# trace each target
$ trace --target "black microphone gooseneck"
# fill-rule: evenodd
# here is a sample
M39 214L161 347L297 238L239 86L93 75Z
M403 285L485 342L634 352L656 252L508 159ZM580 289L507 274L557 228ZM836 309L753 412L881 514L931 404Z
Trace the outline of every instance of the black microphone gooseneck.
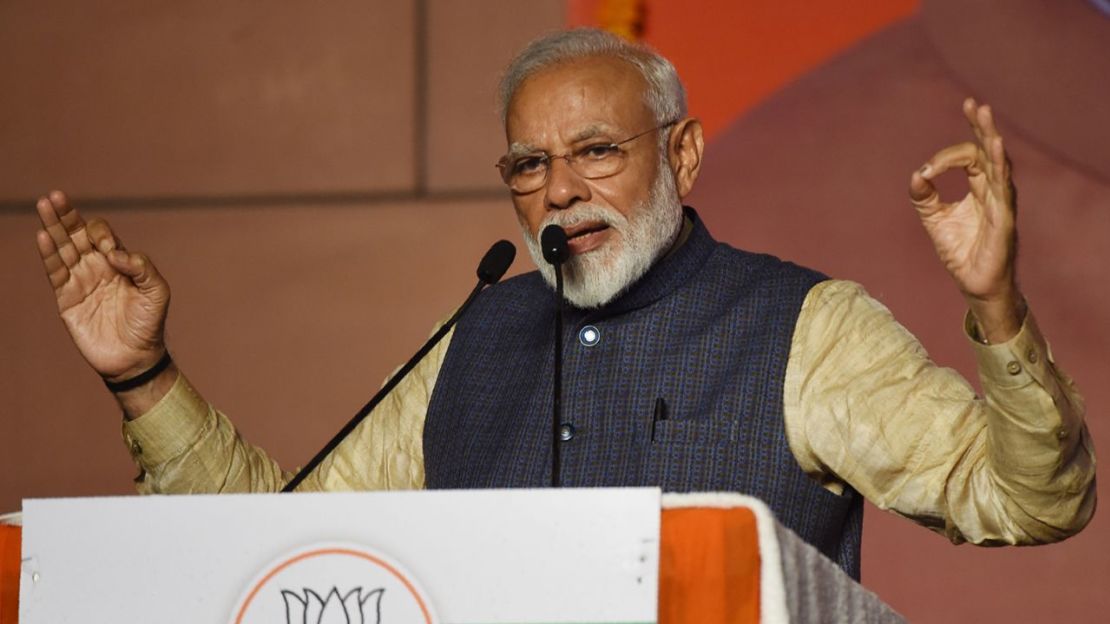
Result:
M462 305L432 336L416 353L324 447L283 487L282 492L292 492L369 414L381 401L447 333L484 288L499 281L514 260L516 251L513 244L505 240L500 240L491 247L482 258L477 270L478 283Z
M546 227L541 233L540 241L544 259L553 265L556 278L555 334L554 359L553 400L551 485L558 488L561 484L561 419L563 323L563 282L562 265L569 256L566 233L560 226L552 224Z

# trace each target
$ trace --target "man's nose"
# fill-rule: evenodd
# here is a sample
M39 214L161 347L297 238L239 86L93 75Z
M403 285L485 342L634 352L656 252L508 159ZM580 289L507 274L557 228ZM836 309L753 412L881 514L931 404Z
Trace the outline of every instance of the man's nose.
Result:
M548 164L548 172L545 187L545 203L548 209L565 209L570 207L577 201L590 201L590 189L584 178L574 171L566 157L553 157Z

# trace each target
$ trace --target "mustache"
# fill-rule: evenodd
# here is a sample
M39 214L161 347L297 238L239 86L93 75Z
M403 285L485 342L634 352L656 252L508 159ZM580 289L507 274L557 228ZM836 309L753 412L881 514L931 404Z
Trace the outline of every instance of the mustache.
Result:
M623 228L627 223L627 218L616 211L592 204L583 204L571 209L554 212L545 218L539 228L540 233L549 225L553 224L565 228L573 227L586 222L599 222L618 229Z

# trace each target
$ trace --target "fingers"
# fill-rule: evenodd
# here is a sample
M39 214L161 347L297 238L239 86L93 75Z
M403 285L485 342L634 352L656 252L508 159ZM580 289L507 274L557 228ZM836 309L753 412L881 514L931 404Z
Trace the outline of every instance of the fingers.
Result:
M923 167L911 175L909 194L914 205L924 213L936 212L950 205L942 202L933 183L941 175L954 168L964 168L971 193L977 205L995 211L1008 207L1013 210L1016 191L1011 180L1011 167L990 107L978 104L973 98L967 98L963 103L963 113L976 138L977 142L966 142L944 148L932 156Z
M920 212L929 213L941 210L947 206L941 200L933 182L937 177L954 168L962 168L966 171L973 190L977 192L981 186L982 166L980 162L980 151L976 143L966 142L944 148L935 154L919 169L912 174L909 189L911 201Z
M69 268L60 257L56 246L51 236L46 230L40 229L37 233L36 240L37 246L43 261L45 271L52 287L56 289L60 288L69 278Z
M54 207L59 220L65 231L70 237L79 252L84 253L90 251L87 238L82 235L85 224L75 207L70 204L65 194L60 191L54 190L48 196L49 200Z
M940 201L939 195L934 185L923 177L919 171L915 171L911 176L909 191L911 202L918 211L922 214L930 215L943 209L943 205Z
M983 131L979 123L978 116L978 112L979 106L973 98L969 97L964 100L962 106L962 110L966 120L976 137L977 141L983 142Z
M66 267L73 267L80 259L81 255L97 250L104 254L112 250L124 248L122 242L104 219L94 218L86 223L62 191L51 191L48 195L40 198L35 206L44 230L52 242L51 253L56 254ZM40 253L45 248L40 244ZM48 256L43 255L44 262Z
M919 169L911 175L909 190L911 199L916 204L931 204L935 202L938 196L936 188L931 181L925 178Z
M982 200L992 179L987 170L992 164L983 162L984 154L975 143L966 142L944 148L932 156L926 164L911 176L910 197L919 208L937 208L941 206L939 197L931 200L927 197L921 198L925 187L913 180L916 175L929 183L929 188L935 195L936 191L931 182L946 172L955 168L965 169L969 186L972 192L978 199Z
M981 167L978 161L979 152L977 144L966 142L944 148L932 156L918 172L925 179L931 181L954 167L958 167L966 169L970 175L981 173Z
M985 161L990 164L987 172L993 179L999 183L1009 174L1009 166L1002 143L1002 137L998 130L993 117L993 112L990 106L977 104L973 98L967 98L963 105L963 112L975 134L985 156Z
M992 138L985 147L987 158L989 162L988 176L992 183L1000 188L1008 184L1009 174L1009 161L1006 155L1002 138L998 136Z
M53 243L55 251L67 266L73 266L79 258L80 254L68 230L62 222L63 216L71 227L75 223L74 216L69 214L71 212L62 195L60 205L56 205L49 197L41 197L36 204L36 209L44 229L50 237Z
M90 241L91 245L102 253L106 255L111 251L117 249L124 249L122 242L104 219L98 218L94 218L88 222L86 229L87 235Z
M963 108L964 114L980 142L984 144L991 139L1000 135L994 122L992 108L988 105L980 105L972 98L968 98L964 101Z

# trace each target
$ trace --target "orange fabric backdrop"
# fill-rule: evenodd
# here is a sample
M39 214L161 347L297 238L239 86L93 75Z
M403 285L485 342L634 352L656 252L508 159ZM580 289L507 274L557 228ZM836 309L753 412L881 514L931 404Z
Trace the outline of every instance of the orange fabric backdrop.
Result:
M889 24L915 13L921 0L857 0L849 2L829 0L705 0L694 4L649 0L567 0L567 22L573 26L600 26L615 30L639 31L641 39L657 49L675 63L688 89L691 114L700 118L710 138L747 110L784 85Z

